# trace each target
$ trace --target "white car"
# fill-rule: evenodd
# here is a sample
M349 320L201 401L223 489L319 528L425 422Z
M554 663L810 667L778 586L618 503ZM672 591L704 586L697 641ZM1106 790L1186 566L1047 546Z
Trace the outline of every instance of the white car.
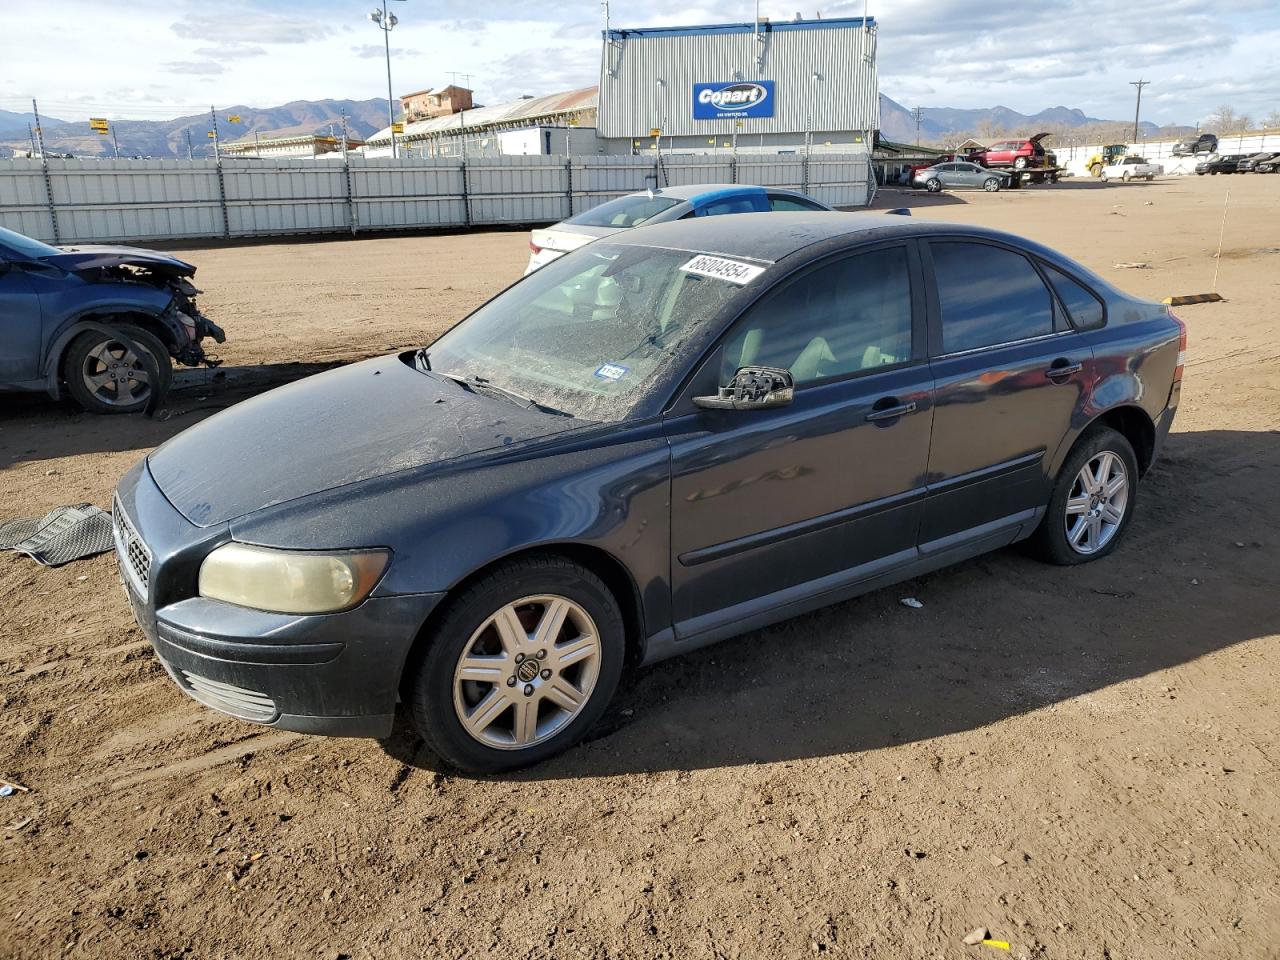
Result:
M568 252L594 240L645 223L656 223L690 217L739 213L781 211L831 211L830 207L799 192L781 188L731 184L697 184L639 192L614 199L546 228L533 230L529 244L531 253L525 276Z
M1127 182L1133 179L1145 179L1149 181L1164 173L1162 165L1147 162L1144 158L1133 156L1127 156L1118 162L1103 167L1100 178L1104 183L1111 179L1118 179Z

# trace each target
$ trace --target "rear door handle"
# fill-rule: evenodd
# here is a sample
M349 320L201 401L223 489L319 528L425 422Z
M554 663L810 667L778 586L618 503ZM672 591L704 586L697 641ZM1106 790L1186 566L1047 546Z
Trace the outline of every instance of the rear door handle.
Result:
M1083 368L1083 364L1078 362L1074 363L1060 362L1055 361L1055 363L1045 370L1046 377L1050 379L1056 379L1060 377L1067 377L1080 372Z
M869 422L883 421L897 418L914 412L917 406L915 402L908 403L881 409L874 410L866 415L865 419Z

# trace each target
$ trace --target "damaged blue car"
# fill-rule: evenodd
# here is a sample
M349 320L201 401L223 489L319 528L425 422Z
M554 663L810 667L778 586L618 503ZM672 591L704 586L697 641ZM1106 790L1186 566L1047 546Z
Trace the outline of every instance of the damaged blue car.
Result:
M216 365L201 346L205 337L223 343L224 331L203 316L195 302L200 291L191 283L196 267L167 254L123 246L88 245L56 247L0 227L0 391L38 391L56 399L67 394L89 413L139 413L162 398L172 382L172 360L185 366Z

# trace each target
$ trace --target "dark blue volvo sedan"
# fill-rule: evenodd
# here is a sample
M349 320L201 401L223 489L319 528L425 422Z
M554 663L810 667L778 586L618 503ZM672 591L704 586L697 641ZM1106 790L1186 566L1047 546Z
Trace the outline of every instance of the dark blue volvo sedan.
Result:
M165 444L123 477L114 506L118 556L134 612L175 682L205 704L238 717L297 731L374 737L388 734L398 699L439 756L466 771L499 771L537 762L574 744L602 714L628 663L648 663L1022 540L1058 565L1097 560L1116 548L1134 515L1137 486L1166 437L1178 403L1186 331L1164 306L1131 297L1052 250L1000 232L872 214L767 213L641 227L571 252L501 293L425 349L348 366L268 393L215 416Z

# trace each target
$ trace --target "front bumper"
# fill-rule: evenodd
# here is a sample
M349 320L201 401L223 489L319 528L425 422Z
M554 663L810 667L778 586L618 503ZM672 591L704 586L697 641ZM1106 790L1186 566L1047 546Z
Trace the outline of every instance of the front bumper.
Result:
M301 616L263 612L197 596L194 587L199 558L228 538L227 532L193 527L166 501L142 463L123 479L116 500L116 554L133 614L169 675L185 693L213 709L246 720L293 731L344 736L381 737L390 734L402 671L412 643L442 593L371 597L352 610L334 614Z

